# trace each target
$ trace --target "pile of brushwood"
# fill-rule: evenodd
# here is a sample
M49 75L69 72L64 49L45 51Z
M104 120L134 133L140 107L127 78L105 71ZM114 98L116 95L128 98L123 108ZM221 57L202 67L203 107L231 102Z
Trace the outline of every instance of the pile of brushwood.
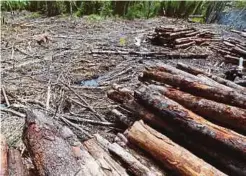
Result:
M155 32L153 34L149 34L148 38L151 42L153 44L157 45L166 46L174 48L185 48L189 47L193 45L204 45L212 41L218 41L221 39L217 38L216 38L215 34L209 31L202 31L197 29L193 27L187 27L167 26L160 26L155 28Z
M124 134L118 133L114 140L109 141L98 134L90 135L90 139L82 142L77 137L72 130L57 120L36 109L25 109L25 127L23 131L23 140L34 167L32 171L32 175L89 175L134 175L138 176L147 175L195 175L246 175L246 136L246 99L245 88L234 83L196 68L179 63L176 68L168 65L160 65L147 68L139 78L142 83L137 86L135 90L117 85L113 85L113 89L108 91L109 98L120 104L116 109L112 109L111 113L118 118L119 123L126 127ZM1 156L1 175L13 175L24 176L30 174L30 170L23 162L21 155L17 150L9 148L3 136L0 137ZM60 116L62 121L69 125L68 120Z
M226 39L224 39L222 44L220 43L214 46L213 45L213 50L214 49L218 52L224 56L226 62L236 64L240 63L239 62L239 58L241 57L246 58L246 43L244 39L243 41L243 37L239 39L237 38L230 37ZM244 59L244 66L246 66L246 63Z
M162 167L180 175L246 175L246 170L245 166L246 160L246 94L246 89L232 82L206 72L200 69L189 66L179 63L176 68L168 65L160 65L152 67L148 67L138 79L143 83L139 87L134 90L124 87L116 87L108 92L108 97L116 102L121 104L122 114L126 112L139 118L129 129L126 133L129 141L151 155L154 158L160 162ZM123 124L126 121L123 115L120 115Z

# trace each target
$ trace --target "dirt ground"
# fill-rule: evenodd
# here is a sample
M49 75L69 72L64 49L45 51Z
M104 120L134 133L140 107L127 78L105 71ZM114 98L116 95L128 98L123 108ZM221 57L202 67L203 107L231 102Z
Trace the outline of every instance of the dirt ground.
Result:
M107 50L114 51L133 51L156 52L169 51L172 49L159 46L152 46L146 39L147 34L154 31L155 27L161 25L175 25L179 26L184 25L193 26L205 30L209 30L221 35L227 35L225 26L188 23L184 20L180 20L163 17L151 19L144 19L131 21L119 19L111 19L93 20L88 17L78 18L71 18L66 16L47 18L43 17L33 18L31 14L27 12L13 15L5 14L7 23L1 26L1 83L5 88L10 104L10 108L14 110L20 111L20 106L25 106L39 109L47 113L50 117L59 120L62 124L64 121L59 117L63 117L67 120L65 123L72 128L81 140L88 139L83 130L90 134L99 133L111 140L118 131L123 132L125 129L119 126L115 125L116 119L109 111L118 106L107 98L107 92L113 84L123 85L131 88L139 85L138 76L146 66L155 64L160 62L173 64L181 62L203 68L208 69L217 74L221 74L226 70L232 65L225 65L221 57L211 50L209 46L194 46L187 49L174 50L174 52L181 53L209 53L208 59L174 59L160 58L114 54L95 54L94 51L103 51ZM25 118L1 111L1 130L11 146L22 149L23 147L21 136ZM43 34L47 32L52 41L39 45L37 41L40 34ZM135 46L135 40L136 37L142 40L141 46ZM47 111L47 92L50 92L49 107ZM1 102L1 107L6 105L2 97ZM100 121L105 118L105 123L96 123Z

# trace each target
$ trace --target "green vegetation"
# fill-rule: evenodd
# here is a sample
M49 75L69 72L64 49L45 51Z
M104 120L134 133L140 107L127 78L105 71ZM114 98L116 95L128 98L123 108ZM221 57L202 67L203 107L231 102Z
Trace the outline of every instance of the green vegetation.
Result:
M37 12L48 16L53 16L63 14L68 14L79 17L86 15L90 15L90 20L99 20L103 18L115 16L122 17L127 19L144 18L149 18L161 15L164 15L170 17L183 18L187 18L191 15L203 15L208 22L213 22L216 18L216 13L223 11L226 7L241 8L246 8L246 0L236 1L172 1L26 1L28 0L10 1L11 0L1 2L1 10L7 11L24 10L28 10L33 12ZM194 21L199 21L199 19L194 19Z

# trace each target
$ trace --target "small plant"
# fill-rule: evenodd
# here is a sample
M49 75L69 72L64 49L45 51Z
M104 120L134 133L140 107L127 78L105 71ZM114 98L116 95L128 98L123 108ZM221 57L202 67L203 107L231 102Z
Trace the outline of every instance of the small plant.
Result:
M30 18L37 18L41 17L41 14L38 12L34 12L29 15L27 16Z

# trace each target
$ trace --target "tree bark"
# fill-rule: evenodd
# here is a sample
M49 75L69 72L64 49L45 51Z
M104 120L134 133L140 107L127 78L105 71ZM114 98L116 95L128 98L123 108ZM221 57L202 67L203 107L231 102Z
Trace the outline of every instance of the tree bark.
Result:
M182 105L188 109L204 117L214 120L223 124L230 128L235 129L240 132L244 131L245 133L246 131L246 110L239 108L216 102L198 97L172 88L162 87L164 86L149 85L148 87L153 90L159 91L160 93Z
M96 139L91 139L89 140L88 140L83 143L87 150L93 157L102 168L107 176L128 176L128 175L125 169L114 160L105 150L100 147L97 142Z
M160 115L160 117L168 123L179 126L184 132L196 138L200 139L200 142L207 146L219 149L221 151L227 152L232 155L236 155L240 158L246 160L246 137L228 129L221 127L210 122L198 115L185 108L179 104L166 97L155 91L153 91L146 87L142 87L135 92L135 96L141 104L149 108L152 108L156 113Z
M195 176L196 175L226 175L201 159L197 157L187 150L178 145L165 136L152 129L141 121L137 121L128 131L128 138L130 142L138 146L146 151L152 155L156 159L160 161L164 167L176 172L177 174L190 176L191 175Z
M212 87L212 86L201 83L198 82L200 81L192 81L194 80L188 78L184 75L173 75L165 72L155 71L145 71L143 75L142 80L153 80L168 84L175 87L179 87L182 91L188 92L194 95L203 97L212 100L230 105L235 106L246 109L246 96L235 91L231 91L216 87Z
M54 122L52 121L46 116L42 113L37 111L32 111L28 110L25 124L25 128L23 132L23 140L26 147L29 152L32 159L35 167L37 171L40 176L51 175L49 176L58 175L75 175L80 169L79 165L74 157L70 146L60 135Z
M21 155L19 151L15 149L10 149L8 153L8 162L9 176L27 176L28 174L27 168L26 168L22 162Z
M8 153L8 145L5 138L1 133L0 136L0 162L1 160L0 167L0 175L3 176L7 176L9 175L8 170L8 161L7 157Z

